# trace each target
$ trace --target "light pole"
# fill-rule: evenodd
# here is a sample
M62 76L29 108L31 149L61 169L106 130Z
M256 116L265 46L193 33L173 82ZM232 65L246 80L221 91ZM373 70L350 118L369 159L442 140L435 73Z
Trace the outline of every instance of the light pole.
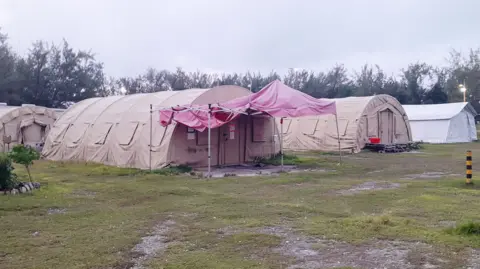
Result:
M466 93L467 89L464 84L461 84L458 86L460 91L463 93L463 102L466 102Z

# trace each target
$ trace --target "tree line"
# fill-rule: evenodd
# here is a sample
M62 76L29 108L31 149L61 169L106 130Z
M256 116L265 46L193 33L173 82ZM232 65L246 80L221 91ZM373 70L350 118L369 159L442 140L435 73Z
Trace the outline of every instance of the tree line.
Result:
M412 63L394 75L389 75L377 65L366 65L353 72L339 64L324 72L315 72L307 70L291 69L282 76L274 72L265 75L257 72L222 74L210 74L198 71L189 73L180 68L172 71L150 68L144 73L135 77L123 77L115 78L107 76L104 72L104 64L95 59L94 52L73 49L65 39L61 44L52 44L42 41L33 42L26 56L20 56L9 45L8 36L0 31L0 101L10 105L33 104L50 107L61 108L72 102L77 102L87 98L123 94L145 93L171 90L176 91L191 88L208 88L221 85L238 85L256 92L275 79L279 79L289 86L318 98L339 98L351 96L368 96L378 94L388 94L394 96L403 104L423 104L454 102L462 101L463 95L458 89L458 84L465 84L469 101L480 100L480 49L470 51L466 55L454 50L445 58L445 66L438 67L421 62Z

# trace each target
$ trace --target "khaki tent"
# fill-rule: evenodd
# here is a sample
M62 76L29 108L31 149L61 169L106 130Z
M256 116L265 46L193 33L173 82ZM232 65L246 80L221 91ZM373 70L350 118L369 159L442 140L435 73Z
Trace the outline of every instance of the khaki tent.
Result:
M207 156L208 142L207 131L198 132L179 124L172 124L164 128L159 122L159 111L157 110L150 114L150 103L154 108L191 104L204 104L222 102L250 94L249 90L236 86L220 86L210 89L192 89L181 91L172 91L88 99L75 104L63 113L56 122L46 141L42 154L49 160L73 160L88 161L123 167L133 167L143 169L156 169L171 164L185 164L193 166L207 166L208 160ZM252 117L242 116L236 120L217 129L211 129L212 165L228 165L239 164L259 156L269 156L278 151L279 141L274 143L273 138L274 122L273 118L261 116Z
M66 109L61 109L55 108L57 109L52 109L55 111L56 117L57 118L58 118L63 114Z
M335 99L338 116L338 134L337 133L337 127L334 116L309 117L305 117L294 119L284 119L283 128L283 148L290 150L307 150L338 151L338 135L340 136L340 144L342 151L357 153L369 142L369 137L379 137L382 144L401 143L405 143L411 141L411 132L407 117L404 110L401 105L394 97L384 94L367 97L352 97Z
M53 109L31 105L24 105L20 107L12 106L8 106L4 103L0 105L0 137L2 140L0 144L1 151L6 151L16 144L23 144L35 147L41 146L45 139L47 133L48 133L56 118L56 115Z

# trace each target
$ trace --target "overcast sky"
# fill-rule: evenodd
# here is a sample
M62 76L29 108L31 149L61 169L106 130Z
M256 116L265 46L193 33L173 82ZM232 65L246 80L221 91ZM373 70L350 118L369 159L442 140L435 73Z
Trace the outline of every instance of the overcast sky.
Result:
M33 41L44 40L59 43L64 37L74 48L91 49L105 65L106 74L114 76L132 76L142 73L149 67L160 69L173 69L179 65L188 71L200 70L210 72L278 71L282 73L289 68L304 68L316 71L325 71L336 63L343 63L348 69L358 69L365 63L378 64L389 73L395 74L411 62L422 61L441 66L450 49L466 50L480 46L480 31L479 0L146 0L0 0L0 25L10 38L10 44L21 54L25 54Z

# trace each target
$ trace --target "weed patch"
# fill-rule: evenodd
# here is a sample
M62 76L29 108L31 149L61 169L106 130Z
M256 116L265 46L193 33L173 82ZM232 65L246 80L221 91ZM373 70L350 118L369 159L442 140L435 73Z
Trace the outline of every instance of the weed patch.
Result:
M154 170L151 171L152 174L161 175L165 176L178 175L192 172L192 167L184 165L180 165L176 166L170 166L166 168Z
M467 236L471 236L473 235L477 236L480 235L480 223L476 222L469 222L462 224L458 225L458 227L454 228L447 229L448 232L451 233L459 235Z

